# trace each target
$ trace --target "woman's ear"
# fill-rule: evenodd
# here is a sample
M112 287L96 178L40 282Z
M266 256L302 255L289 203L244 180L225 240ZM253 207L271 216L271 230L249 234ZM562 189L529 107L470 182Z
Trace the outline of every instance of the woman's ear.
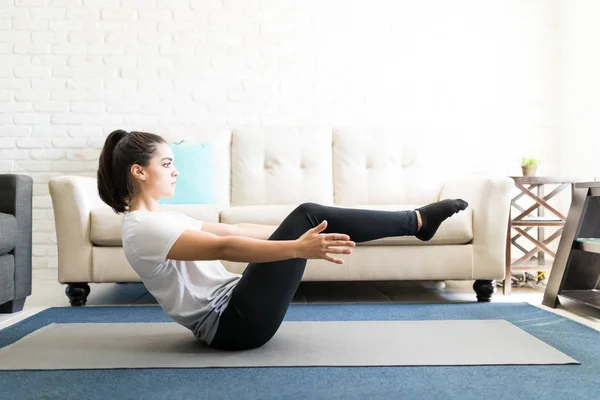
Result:
M135 164L131 166L130 172L134 178L144 181L145 179L145 177L143 169L139 165Z

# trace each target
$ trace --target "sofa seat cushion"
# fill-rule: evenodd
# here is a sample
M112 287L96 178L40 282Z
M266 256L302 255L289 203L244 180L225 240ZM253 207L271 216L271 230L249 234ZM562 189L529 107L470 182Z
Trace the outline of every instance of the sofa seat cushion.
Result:
M7 254L15 248L18 232L17 221L14 215L4 213L0 213L0 255Z
M429 245L433 244L442 245L466 244L472 242L473 235L472 209L468 208L443 222L435 236L428 242L421 241L415 237L391 237L358 244L363 245ZM221 222L229 224L244 223L249 223L269 225L279 225L285 218L298 205L263 205L259 206L235 206L221 210ZM414 210L422 205L360 205L346 208L354 208L389 211L398 210Z
M109 207L99 207L91 210L90 231L90 239L93 244L99 246L122 246L121 230L123 215L114 213ZM191 204L193 205L163 204L160 208L166 212L180 212L188 216L202 221L219 222L219 212L221 207L217 205Z

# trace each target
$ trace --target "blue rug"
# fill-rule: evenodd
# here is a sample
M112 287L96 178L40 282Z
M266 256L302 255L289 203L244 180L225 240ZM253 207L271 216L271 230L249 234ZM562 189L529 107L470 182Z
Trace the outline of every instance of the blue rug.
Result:
M383 398L432 399L477 399L500 396L515 399L585 399L600 398L600 332L566 318L524 303L454 303L450 304L292 304L286 316L287 321L374 320L500 319L504 319L577 360L582 365L515 366L376 367L227 368L199 369L81 370L75 371L0 371L0 399L191 399L360 399ZM51 308L0 331L1 348L50 323L97 322L170 322L158 306L112 307L88 307L77 308Z

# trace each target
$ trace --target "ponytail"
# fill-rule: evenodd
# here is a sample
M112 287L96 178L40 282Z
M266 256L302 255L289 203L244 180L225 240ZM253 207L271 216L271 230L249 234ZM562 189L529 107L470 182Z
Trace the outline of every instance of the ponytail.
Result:
M117 184L117 180L114 172L115 168L113 156L118 143L129 133L123 130L116 130L109 134L105 141L104 145L99 158L99 166L97 174L97 181L99 194L102 200L112 208L117 213L122 213L126 210L127 198L129 194L128 185L123 186Z
M103 146L99 159L99 165L97 173L97 183L99 195L103 202L110 206L117 213L123 213L127 211L133 197L135 189L130 171L131 165L136 164L144 167L148 165L158 143L167 143L162 137L156 134L133 131L129 133L123 130L115 130L108 135Z

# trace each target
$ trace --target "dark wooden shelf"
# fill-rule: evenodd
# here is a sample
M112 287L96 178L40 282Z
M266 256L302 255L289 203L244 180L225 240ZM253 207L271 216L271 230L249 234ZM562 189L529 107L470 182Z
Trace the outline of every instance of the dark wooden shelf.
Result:
M574 185L572 201L545 292L542 304L553 308L557 307L561 299L567 300L596 309L600 309L600 182L581 182Z
M590 182L581 182L575 183L575 188L596 188L600 188L600 181L592 181Z
M588 252L596 253L600 254L600 238L580 238L575 241L574 248L576 249Z
M588 290L563 290L559 295L571 300L577 301L596 308L600 309L600 290L594 289Z

